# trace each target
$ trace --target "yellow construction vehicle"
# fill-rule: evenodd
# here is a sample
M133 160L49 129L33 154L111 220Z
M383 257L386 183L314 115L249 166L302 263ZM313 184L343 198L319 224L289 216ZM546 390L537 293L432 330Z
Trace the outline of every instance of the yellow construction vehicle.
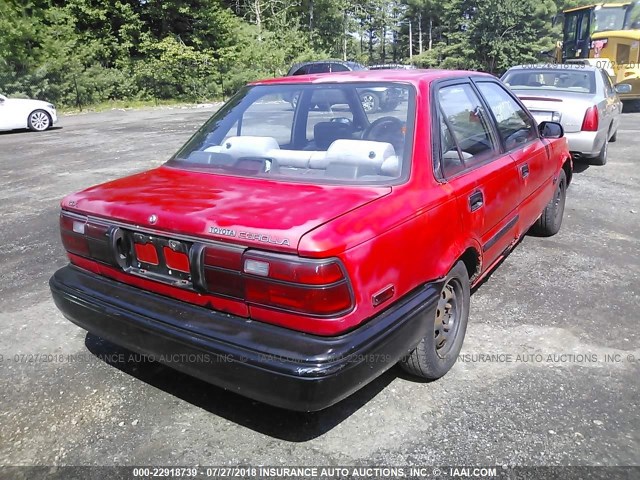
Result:
M632 88L630 93L619 95L624 100L640 100L640 1L631 2L595 4L564 10L563 40L556 59L562 63L582 62L601 67L610 75L614 84L629 84Z

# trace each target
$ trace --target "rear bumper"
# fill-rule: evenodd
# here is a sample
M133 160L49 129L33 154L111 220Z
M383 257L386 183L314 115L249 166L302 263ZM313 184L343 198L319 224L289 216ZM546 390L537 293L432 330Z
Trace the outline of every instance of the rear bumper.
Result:
M313 411L325 408L345 398L391 367L414 347L426 333L427 319L434 314L440 287L438 283L428 284L416 290L359 328L336 337L324 337L307 334L206 309L155 294L89 273L72 266L67 266L57 271L50 279L50 286L55 304L69 320L92 333L133 351L147 355L171 367L218 386L271 405L298 411Z
M603 130L604 131L590 132L586 131L574 132L565 132L565 136L567 139L570 152L578 154L585 157L593 157L598 155L604 143L607 132Z

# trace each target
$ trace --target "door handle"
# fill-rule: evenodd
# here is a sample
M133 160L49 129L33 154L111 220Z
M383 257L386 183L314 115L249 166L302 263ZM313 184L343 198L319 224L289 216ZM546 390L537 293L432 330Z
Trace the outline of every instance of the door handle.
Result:
M475 191L475 192L471 194L468 198L470 211L473 212L477 210L483 206L483 193L480 191Z
M529 176L529 172L530 173L528 164L525 164L521 166L521 174L522 178L526 178Z

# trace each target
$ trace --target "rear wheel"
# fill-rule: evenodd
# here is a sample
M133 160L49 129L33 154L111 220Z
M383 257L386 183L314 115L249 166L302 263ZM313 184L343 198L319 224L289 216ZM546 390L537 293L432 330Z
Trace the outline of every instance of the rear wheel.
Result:
M409 355L400 361L401 367L410 374L429 380L438 379L447 373L455 363L462 346L468 322L470 299L470 285L468 273L465 264L459 260L446 277L439 296L435 314L433 318L429 320L429 327L426 335Z
M28 126L30 130L35 131L44 131L51 127L51 118L47 112L43 110L35 110L29 115L28 120Z
M601 166L606 164L607 163L608 151L608 143L605 139L605 141L600 152L597 156L593 158L591 163L595 165L599 165Z
M533 226L533 232L541 236L551 236L556 234L560 229L562 221L566 198L566 175L563 169L561 170L554 195L543 211L540 217Z

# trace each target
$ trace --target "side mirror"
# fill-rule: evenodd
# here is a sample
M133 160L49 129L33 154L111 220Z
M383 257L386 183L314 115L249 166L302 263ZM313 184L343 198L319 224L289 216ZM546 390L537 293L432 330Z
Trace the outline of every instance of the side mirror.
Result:
M564 136L564 132L563 128L561 124L557 122L548 121L544 121L539 124L539 129L540 135L544 138L560 138Z
M7 98L8 97L4 97L6 96L0 94L0 103L4 102Z
M615 84L615 89L616 93L621 94L626 94L631 92L632 90L632 86L628 84L617 84L616 86Z

